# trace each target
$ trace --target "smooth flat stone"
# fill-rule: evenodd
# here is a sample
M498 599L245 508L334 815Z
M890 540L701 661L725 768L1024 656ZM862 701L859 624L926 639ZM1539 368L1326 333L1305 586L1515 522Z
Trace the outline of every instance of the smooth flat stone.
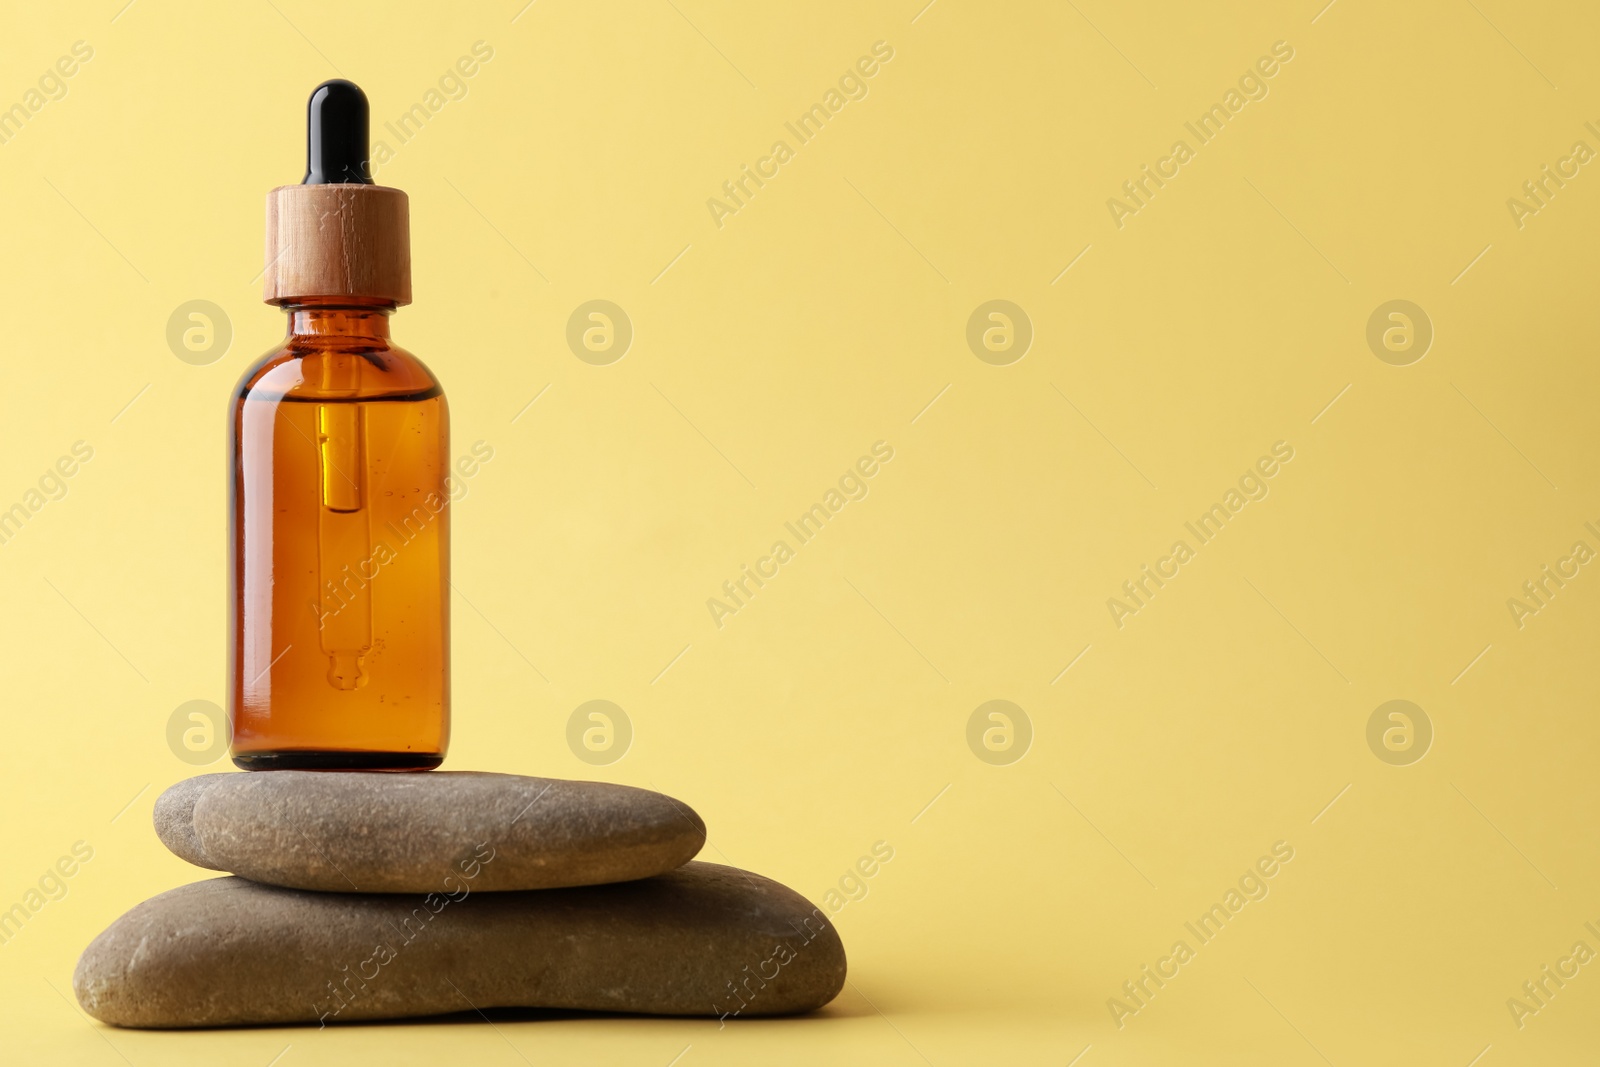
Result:
M170 850L190 863L210 869L216 869L206 857L200 846L193 827L194 804L200 794L210 784L225 777L225 774L210 774L188 779L172 786L159 796L154 807L153 819L157 835Z
M310 1025L511 1007L727 1017L797 1013L823 1006L841 990L847 970L843 944L821 910L779 883L731 867L695 862L666 875L629 883L573 889L418 897L305 892L226 877L187 885L139 904L98 936L79 959L73 986L85 1011L105 1023L126 1027L167 1028L289 1023Z
M469 870L473 891L545 889L626 881L666 873L691 859L705 843L705 824L691 808L665 795L628 786L479 772L376 773L284 770L203 775L174 785L157 800L153 817L157 833L171 851L192 863L272 885L335 892L392 893L452 892Z

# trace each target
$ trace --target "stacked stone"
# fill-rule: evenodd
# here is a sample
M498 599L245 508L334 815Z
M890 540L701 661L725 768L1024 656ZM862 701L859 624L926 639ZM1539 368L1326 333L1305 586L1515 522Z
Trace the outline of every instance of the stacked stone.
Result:
M87 1013L111 1025L154 1028L327 1023L526 1008L726 1017L799 1013L827 1004L844 985L844 946L821 910L779 883L731 867L691 861L705 842L705 824L690 807L659 793L623 786L474 772L410 774L278 771L205 775L174 785L156 801L155 830L170 850L192 863L233 876L197 882L154 897L120 917L85 949L74 975L75 992Z

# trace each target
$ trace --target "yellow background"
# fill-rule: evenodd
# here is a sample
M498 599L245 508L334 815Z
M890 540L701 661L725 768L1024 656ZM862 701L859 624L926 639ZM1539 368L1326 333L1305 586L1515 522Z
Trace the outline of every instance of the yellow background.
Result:
M0 1025L8 1063L198 1064L677 1063L1552 1064L1593 1060L1600 965L1590 964L1519 1030L1505 1002L1600 923L1594 816L1600 579L1589 565L1519 630L1505 603L1600 520L1593 347L1600 181L1590 164L1519 230L1505 204L1600 119L1590 5L1480 1L1120 4L575 2L409 5L107 0L12 8L0 44L0 101L9 106L78 39L95 54L0 152L5 343L0 411L0 506L10 506L78 439L96 455L0 552L0 680L6 714L0 906L10 906L78 839L96 854L0 954ZM366 88L380 133L480 39L495 55L379 174L411 194L416 298L393 329L446 383L458 455L480 438L496 450L454 512L454 740L446 766L647 784L690 801L711 827L706 856L777 877L817 901L880 839L896 854L837 917L852 962L848 988L815 1018L738 1023L610 1018L174 1034L106 1030L66 1000L78 951L122 911L201 874L164 851L148 825L154 797L192 772L165 740L173 708L224 696L224 408L241 370L282 335L281 314L258 301L263 193L301 176L306 93L341 73ZM896 457L745 609L716 628L705 604L879 439ZM1119 1030L1106 1004L1280 839L1296 850L1269 888ZM1296 458L1120 630L1105 604L1280 439ZM1115 226L1105 203L1282 39L1295 57L1139 214ZM721 229L705 204L881 39L895 57ZM566 747L567 716L591 698L616 701L636 732L624 759L592 769ZM625 308L636 337L619 363L587 365L564 342L572 309L597 297ZM1436 334L1421 362L1391 367L1367 348L1367 318L1393 298L1425 308ZM1424 708L1436 735L1421 762L1392 767L1367 748L1367 718L1391 698ZM1021 361L993 367L967 348L967 317L990 298L1022 306L1036 335ZM167 348L167 317L195 298L222 306L235 334L225 358L192 367ZM1021 761L994 767L967 747L968 716L994 698L1023 707L1035 734Z

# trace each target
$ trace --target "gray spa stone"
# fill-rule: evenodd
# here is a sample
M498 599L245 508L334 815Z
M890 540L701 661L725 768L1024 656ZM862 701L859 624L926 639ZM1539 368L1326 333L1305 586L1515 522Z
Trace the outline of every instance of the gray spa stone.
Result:
M207 860L200 846L193 827L194 806L199 795L209 785L225 777L221 774L211 774L188 779L172 786L160 795L155 805L153 819L158 836L173 853L193 864L211 869L218 869Z
M498 857L459 879L460 889L414 897L298 891L227 877L182 886L136 906L96 938L78 961L73 987L86 1012L104 1022L123 1027L172 1028L284 1023L311 1025L515 1007L725 1017L797 1013L823 1006L841 990L847 969L843 945L822 911L777 882L732 868L696 862L659 877L613 885L540 891L486 893L478 890Z
M446 880L477 866L473 890L525 890L611 883L663 874L690 860L705 843L705 823L689 806L659 793L627 786L480 772L381 773L284 770L203 775L174 785L155 802L156 832L171 851L197 865L277 886L335 892L420 893L452 891Z

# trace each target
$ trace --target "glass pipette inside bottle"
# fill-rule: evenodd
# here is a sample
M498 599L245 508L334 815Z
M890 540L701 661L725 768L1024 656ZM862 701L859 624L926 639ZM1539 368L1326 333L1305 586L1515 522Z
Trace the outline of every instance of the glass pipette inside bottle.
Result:
M365 425L361 403L351 402L318 404L316 421L320 502L318 510L319 586L325 595L319 635L321 651L328 657L328 682L337 689L352 690L366 683L364 660L372 645L371 581L362 573L370 567L369 515L365 498L367 487ZM346 392L354 396L360 378L359 356L323 353L309 358L321 361L324 394Z

